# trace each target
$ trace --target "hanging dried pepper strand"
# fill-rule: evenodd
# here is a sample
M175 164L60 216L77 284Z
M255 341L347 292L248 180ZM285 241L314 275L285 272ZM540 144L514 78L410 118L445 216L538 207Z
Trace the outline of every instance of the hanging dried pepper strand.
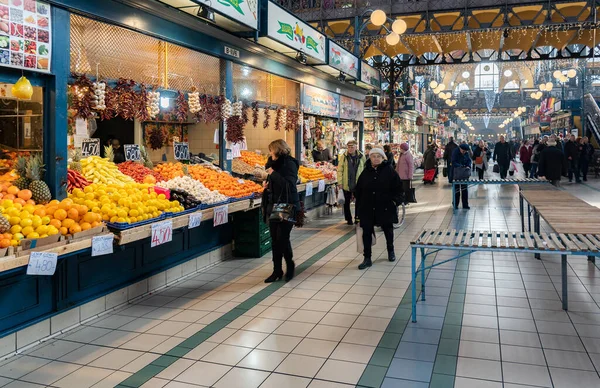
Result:
M133 89L136 84L135 81L127 79L121 78L116 83L115 91L118 96L118 112L119 116L126 120L132 120L135 118L138 102L137 103L138 97L137 93Z
M226 140L234 144L243 141L244 137L243 126L244 128L243 119L239 116L230 116L226 121L227 128L226 133Z
M178 91L178 94L176 100L176 108L175 115L177 119L177 121L182 122L187 121L187 116L189 108L187 99L186 99L184 94L180 91Z
M249 117L248 113L249 107L245 102L243 102L242 107L242 116L243 125L245 126L249 121Z
M270 111L269 107L265 107L263 111L264 115L263 128L266 129L269 127L270 123Z
M281 108L277 108L276 112L275 123L275 130L280 131L281 131L282 127L282 110Z
M105 106L106 106L104 110L100 111L100 117L102 121L111 119L117 116L118 104L118 96L115 92L114 89L107 85L105 91Z
M140 86L140 90L137 101L137 105L136 109L135 118L143 122L146 121L150 121L151 119L149 111L149 106L148 108L149 100L148 93L146 85L143 82Z
M258 102L256 101L252 103L252 123L254 128L256 128L258 124L259 116L259 111Z
M75 116L86 120L93 117L94 113L92 109L94 105L93 100L93 82L85 75L71 74L76 79L73 83L73 88L77 90L73 94L72 102L73 106L71 107L76 111Z

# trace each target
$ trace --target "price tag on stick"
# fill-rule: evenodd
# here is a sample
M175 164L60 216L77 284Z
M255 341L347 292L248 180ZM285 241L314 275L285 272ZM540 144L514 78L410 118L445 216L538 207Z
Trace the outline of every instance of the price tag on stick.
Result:
M312 182L308 182L307 184L306 182L306 190L305 195L306 197L311 196L312 196L313 190L313 184Z
M325 191L325 180L319 180L318 183L318 192L322 192Z
M202 218L202 212L196 212L198 213L194 213L190 214L189 219L188 229L190 229L195 228L200 226Z
M125 144L124 146L125 158L127 161L137 161L141 160L141 155L140 146L136 144Z
M96 236L92 237L92 256L99 256L113 253L113 248L114 234L108 234L106 235Z
M228 205L221 205L223 206L215 207L214 210L213 226L217 226L225 224L228 222Z
M189 147L188 143L182 142L174 142L173 148L174 150L174 158L177 160L189 160Z
M45 252L32 252L30 255L29 261L27 269L27 275L43 275L50 276L54 274L56 269L57 263L57 253Z
M172 241L172 220L164 221L152 224L151 247L155 247Z
M88 139L83 139L81 145L81 153L82 157L97 156L101 155L100 154L100 139L96 138L86 138Z

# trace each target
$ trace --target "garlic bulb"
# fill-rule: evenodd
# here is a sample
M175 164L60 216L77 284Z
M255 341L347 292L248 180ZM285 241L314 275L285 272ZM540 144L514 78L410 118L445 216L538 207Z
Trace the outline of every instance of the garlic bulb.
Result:
M151 118L154 118L159 114L160 110L160 93L158 92L154 92L150 91L149 93L148 91L148 107L147 107L149 114Z
M222 105L221 112L221 116L223 120L225 120L232 116L232 107L233 109L232 103L229 99L225 99L225 101Z
M212 191L207 188L200 182L188 176L184 176L182 177L176 177L170 180L157 183L156 186L157 186L171 190L179 190L184 191L191 195L205 204L212 204L222 202L228 199L225 195L221 194L217 191Z
M93 104L92 109L102 110L106 109L105 100L105 92L106 86L105 82L93 82Z
M283 127L286 127L287 119L287 110L285 109L281 109L281 122Z
M188 94L188 101L189 109L190 113L194 114L200 111L201 109L200 101L199 96L199 92L191 92L189 93Z
M232 104L232 116L241 116L242 114L243 106L243 102L239 101Z

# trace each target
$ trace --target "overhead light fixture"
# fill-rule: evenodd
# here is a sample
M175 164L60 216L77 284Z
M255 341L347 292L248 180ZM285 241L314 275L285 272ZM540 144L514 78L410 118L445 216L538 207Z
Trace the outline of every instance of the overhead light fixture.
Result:
M387 35L385 39L386 39L386 43L393 46L399 43L400 39L399 35L393 31Z
M504 76L507 77L511 77L513 73L512 72L510 69L508 69L504 71Z
M296 55L296 59L298 62L302 64L306 64L307 62L307 58L305 54L303 52L299 51Z
M470 73L468 71L464 71L462 74L462 77L466 79L470 77Z
M381 26L386 22L387 18L386 13L382 10L376 10L371 13L370 19L372 24L376 26Z
M553 74L554 78L559 79L561 78L563 74L562 73L560 70L555 70Z
M214 23L215 21L215 16L214 11L210 8L204 5L200 5L199 10L198 8L197 15L198 17Z
M553 88L553 84L552 82L548 82L547 84L546 82L546 91L548 91L548 92L552 90Z
M546 84L544 83L539 85L539 90L542 91L546 91Z
M160 107L164 109L168 108L170 104L169 98L167 97L160 97Z
M406 32L407 28L407 26L406 22L402 19L398 19L394 21L392 25L392 31L399 35L401 35Z
M438 86L438 89L443 90L445 90L446 86L442 83L441 82Z
M434 80L430 82L429 87L432 89L436 89L438 85L438 82Z
M572 78L576 77L577 73L575 69L570 69L569 71L568 69L567 76L568 78Z
M246 98L250 96L252 93L250 89L248 88L244 88L241 92L241 96Z

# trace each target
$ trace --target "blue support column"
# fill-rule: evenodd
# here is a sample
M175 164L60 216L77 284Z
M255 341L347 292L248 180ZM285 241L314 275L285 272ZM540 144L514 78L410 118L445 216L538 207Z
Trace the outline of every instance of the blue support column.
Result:
M364 142L364 122L360 120L359 124L358 137L357 142L358 140L358 146L360 151L364 151L363 140Z
M303 124L301 124L301 129L296 131L294 135L295 141L295 151L294 149L296 160L301 161L302 148L303 144Z
M52 38L53 42L51 64L54 76L49 78L46 84L46 97L47 105L43 108L46 117L45 122L43 145L44 162L47 169L45 179L49 186L53 197L60 200L66 197L67 158L68 160L67 145L67 83L70 71L70 12L56 7L52 7Z
M224 94L227 99L232 100L233 98L233 62L226 60L221 60L221 74L222 86L224 90ZM225 123L221 122L219 125L219 137L220 141L219 146L219 157L220 165L223 170L231 172L232 168L232 161L227 159L227 153L225 135L226 128Z

